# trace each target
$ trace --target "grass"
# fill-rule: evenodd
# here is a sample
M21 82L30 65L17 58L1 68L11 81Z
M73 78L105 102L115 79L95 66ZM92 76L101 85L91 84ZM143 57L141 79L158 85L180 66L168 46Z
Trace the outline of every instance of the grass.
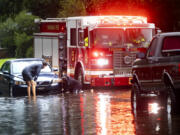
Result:
M6 60L14 59L12 58L7 58L3 59L0 59L0 69L4 62L8 61Z

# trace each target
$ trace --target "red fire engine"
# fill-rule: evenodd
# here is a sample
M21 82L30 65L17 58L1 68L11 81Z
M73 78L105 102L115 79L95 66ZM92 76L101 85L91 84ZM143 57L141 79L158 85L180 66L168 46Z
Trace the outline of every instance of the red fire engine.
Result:
M155 25L152 23L147 23L147 18L139 16L86 16L82 17L54 18L49 18L45 20L41 20L37 21L40 26L40 33L34 33L34 56L40 58L44 58L49 61L51 65L59 70L60 75L65 71L68 75L74 78L80 80L84 84L88 84L92 86L121 86L130 85L131 73L131 69L132 63L135 59L137 53L141 51L145 51L149 44L152 38L155 33Z

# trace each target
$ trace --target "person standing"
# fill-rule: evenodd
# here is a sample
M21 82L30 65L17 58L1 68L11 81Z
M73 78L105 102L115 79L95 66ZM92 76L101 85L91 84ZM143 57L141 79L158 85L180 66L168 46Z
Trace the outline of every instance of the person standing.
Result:
M42 64L35 64L25 67L22 72L23 80L26 81L27 87L28 98L29 97L31 97L31 89L32 87L32 91L34 98L36 95L36 82L35 82L37 79L40 73L41 69L45 68L48 64L44 61L43 60Z

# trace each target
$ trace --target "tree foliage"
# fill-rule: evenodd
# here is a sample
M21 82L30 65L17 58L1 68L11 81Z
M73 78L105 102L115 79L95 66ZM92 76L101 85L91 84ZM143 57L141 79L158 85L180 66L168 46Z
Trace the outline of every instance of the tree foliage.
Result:
M75 16L81 16L86 15L85 5L83 1L81 0L62 0L64 1L60 1L61 7L62 5L62 10L59 11L58 17L62 17Z
M164 31L176 31L180 30L180 9L179 11L180 5L180 1L178 0L118 0L120 1L114 0L61 0L60 3L61 7L64 7L60 9L59 8L59 12L58 17L74 16L87 15L134 15L147 16L149 22L153 22L154 23Z
M0 45L5 48L8 48L10 56L8 57L26 57L26 53L29 48L32 48L33 44L33 33L37 31L38 30L37 26L34 22L34 19L37 18L37 17L27 13L26 11L21 11L14 19L10 18L9 18L4 22L0 24Z
M52 18L57 17L58 12L61 8L61 5L59 3L60 0L22 0L24 1L23 4L26 9L34 15L39 16L41 18L48 18L46 17Z
M16 22L15 24L14 21L10 18L8 18L5 22L1 23L0 24L0 46L4 48L8 48L10 56L10 57L14 56L15 52L14 51L15 47L14 40L14 31L16 26Z
M23 0L0 0L0 22L3 21L4 21L8 18L10 17L14 17L20 12L24 9L23 2Z
M15 17L15 23L17 24L14 35L14 39L16 47L15 56L18 57L26 57L27 55L27 49L28 51L30 47L31 49L33 45L33 33L37 31L38 30L38 26L34 23L34 19L37 18L37 17L30 14L25 11L23 11ZM32 52L31 52L32 54L34 53Z

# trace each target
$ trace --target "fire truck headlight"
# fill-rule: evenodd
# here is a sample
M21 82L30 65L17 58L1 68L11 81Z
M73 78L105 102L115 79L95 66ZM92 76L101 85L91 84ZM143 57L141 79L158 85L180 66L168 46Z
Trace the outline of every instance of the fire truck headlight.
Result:
M109 63L107 59L105 59L101 58L97 60L97 64L100 66L108 65L108 63Z

